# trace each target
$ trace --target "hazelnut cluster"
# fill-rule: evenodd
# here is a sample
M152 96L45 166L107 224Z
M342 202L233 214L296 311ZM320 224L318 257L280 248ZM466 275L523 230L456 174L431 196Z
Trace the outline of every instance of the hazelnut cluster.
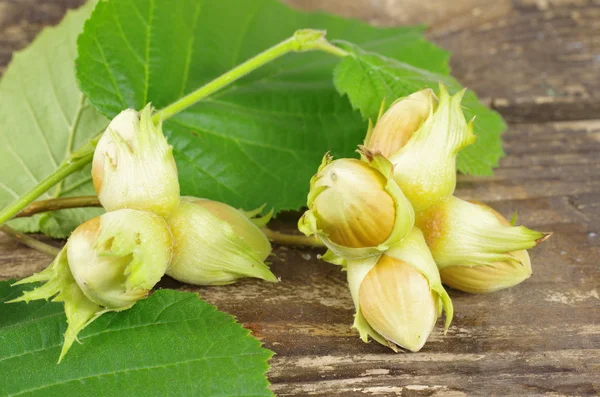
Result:
M364 144L358 149L362 159L331 159L327 154L317 173L312 179L307 203L308 209L299 221L299 229L307 235L314 235L329 248L322 259L341 266L347 271L349 286L356 309L354 325L364 342L371 338L395 350L399 347L416 352L423 347L439 316L445 311L447 329L453 317L452 303L442 283L459 290L474 293L493 292L519 284L531 275L531 266L527 250L545 240L550 235L512 224L487 205L463 200L454 196L456 184L456 156L459 151L474 142L473 121L466 122L461 106L464 90L452 95L440 84L439 99L430 88L397 100L379 119L374 127L370 125Z

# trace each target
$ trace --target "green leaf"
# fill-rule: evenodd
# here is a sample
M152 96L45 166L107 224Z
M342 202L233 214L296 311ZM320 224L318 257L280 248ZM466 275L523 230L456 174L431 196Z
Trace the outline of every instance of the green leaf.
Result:
M2 376L0 396L112 396L271 396L265 375L272 352L267 350L231 317L198 298L196 294L167 290L156 291L150 298L138 302L132 309L118 313L105 314L84 330L79 337L81 344L75 344L60 364L56 364L66 326L62 304L39 301L28 303L3 304L23 293L24 287L10 287L9 282L0 282L0 372Z
M74 70L76 51L76 38L95 5L91 2L76 11L70 11L58 27L46 28L27 49L15 54L0 83L0 118L2 125L0 132L0 167L3 171L0 177L0 208L4 207L26 192L58 167L61 162L69 156L70 151L77 148L104 128L109 121L93 108L78 88ZM15 227L26 232L42 232L54 237L65 237L80 223L100 213L99 209L78 209L40 215L30 219L21 219L10 223ZM41 198L94 194L88 167L64 180L58 187L50 191Z
M297 28L327 29L329 38L343 38L359 43L366 48L439 73L448 73L447 53L422 38L423 27L392 28L376 28L361 22L320 13L305 13L293 10L274 0L174 0L170 1L142 0L107 0L99 3L78 41L77 74L83 91L103 114L112 118L125 107L140 109L150 100L156 108L164 107L249 58L292 35ZM237 207L254 208L266 203L277 210L298 208L304 204L310 180L325 152L330 151L336 156L355 156L354 151L366 134L366 123L336 91L330 75L338 59L329 54L303 53L289 55L256 71L223 91L185 111L164 124L165 131L174 149L183 194L216 199Z
M404 62L374 53L365 51L353 44L340 42L339 45L351 53L340 62L335 69L334 76L335 85L339 92L348 96L353 107L361 112L364 118L376 120L382 101L389 105L396 99L427 87L437 90L440 82L448 86L451 94L463 88L453 77L418 68ZM457 160L457 166L460 172L477 175L491 175L493 167L497 166L500 158L504 155L500 136L506 126L500 115L484 106L472 91L467 91L462 102L467 121L476 116L474 130L477 136L475 143L460 151Z

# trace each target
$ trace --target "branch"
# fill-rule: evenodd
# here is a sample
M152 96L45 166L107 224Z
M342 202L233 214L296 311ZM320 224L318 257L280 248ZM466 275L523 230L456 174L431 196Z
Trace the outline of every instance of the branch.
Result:
M15 216L15 218L24 217L29 217L39 213L57 210L65 209L89 207L101 207L101 204L96 196L82 196L78 197L73 197L57 198L37 201L32 203Z
M325 245L320 241L313 237L309 237L302 235L297 235L287 234L272 230L267 228L263 228L262 230L269 240L279 245L294 246L319 247L325 247Z
M96 196L83 196L79 197L71 197L50 199L34 202L27 207L15 217L26 217L35 215L35 214L49 211L74 208L93 207L101 207L99 200ZM325 247L320 241L314 238L301 235L288 234L266 228L261 229L270 241L280 245L315 247Z
M18 231L12 228L7 225L1 225L0 229L5 233L21 243L29 247L38 251L46 254L53 257L57 256L60 251L60 249L40 241L32 237Z

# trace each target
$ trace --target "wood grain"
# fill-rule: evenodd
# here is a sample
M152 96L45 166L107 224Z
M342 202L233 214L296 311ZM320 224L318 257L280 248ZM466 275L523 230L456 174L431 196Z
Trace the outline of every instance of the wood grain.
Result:
M269 375L273 391L282 396L505 396L583 396L600 394L600 2L583 0L493 1L462 0L457 2L410 0L289 0L294 6L306 9L319 8L385 25L428 22L432 39L453 52L454 74L498 109L512 123L505 137L506 157L492 178L459 177L458 196L487 202L507 216L518 210L520 222L536 229L555 232L552 238L531 252L534 273L530 279L515 288L482 297L451 291L457 315L447 335L442 335L441 322L422 351L416 354L394 354L376 343L363 344L351 328L353 309L344 274L336 267L317 260L318 250L275 247L272 268L282 281L275 285L247 279L234 286L198 288L165 279L160 286L198 292L203 298L234 315L275 353ZM82 0L49 1L24 0L17 2L0 0L0 64L6 65L12 51L24 46L43 25L57 22L66 8L78 5ZM44 268L50 259L0 235L0 279L19 278ZM278 229L292 231L298 214L286 213L275 222Z

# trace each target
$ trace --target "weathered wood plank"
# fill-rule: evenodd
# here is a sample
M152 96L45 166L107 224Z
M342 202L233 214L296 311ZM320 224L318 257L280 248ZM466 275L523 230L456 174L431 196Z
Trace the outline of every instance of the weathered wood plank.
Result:
M420 354L395 354L374 343L364 345L350 328L354 308L341 269L317 260L320 250L274 247L273 270L283 280L275 285L247 279L233 286L198 288L166 279L160 286L198 292L203 298L235 316L276 353L269 376L278 396L346 396L597 395L600 391L600 90L600 2L583 0L463 0L456 2L409 0L287 0L294 5L307 9L320 8L386 25L423 22L431 24L430 37L455 53L452 62L456 75L513 121L505 137L506 156L493 178L459 177L458 196L490 203L507 217L517 210L520 222L555 235L531 253L534 273L530 279L515 288L482 297L451 291L457 316L446 336L439 325ZM12 51L24 46L44 24L57 22L66 8L81 4L84 0L0 0L0 64L6 65ZM0 279L23 277L44 268L51 260L0 235ZM275 227L292 232L298 214L281 214Z

